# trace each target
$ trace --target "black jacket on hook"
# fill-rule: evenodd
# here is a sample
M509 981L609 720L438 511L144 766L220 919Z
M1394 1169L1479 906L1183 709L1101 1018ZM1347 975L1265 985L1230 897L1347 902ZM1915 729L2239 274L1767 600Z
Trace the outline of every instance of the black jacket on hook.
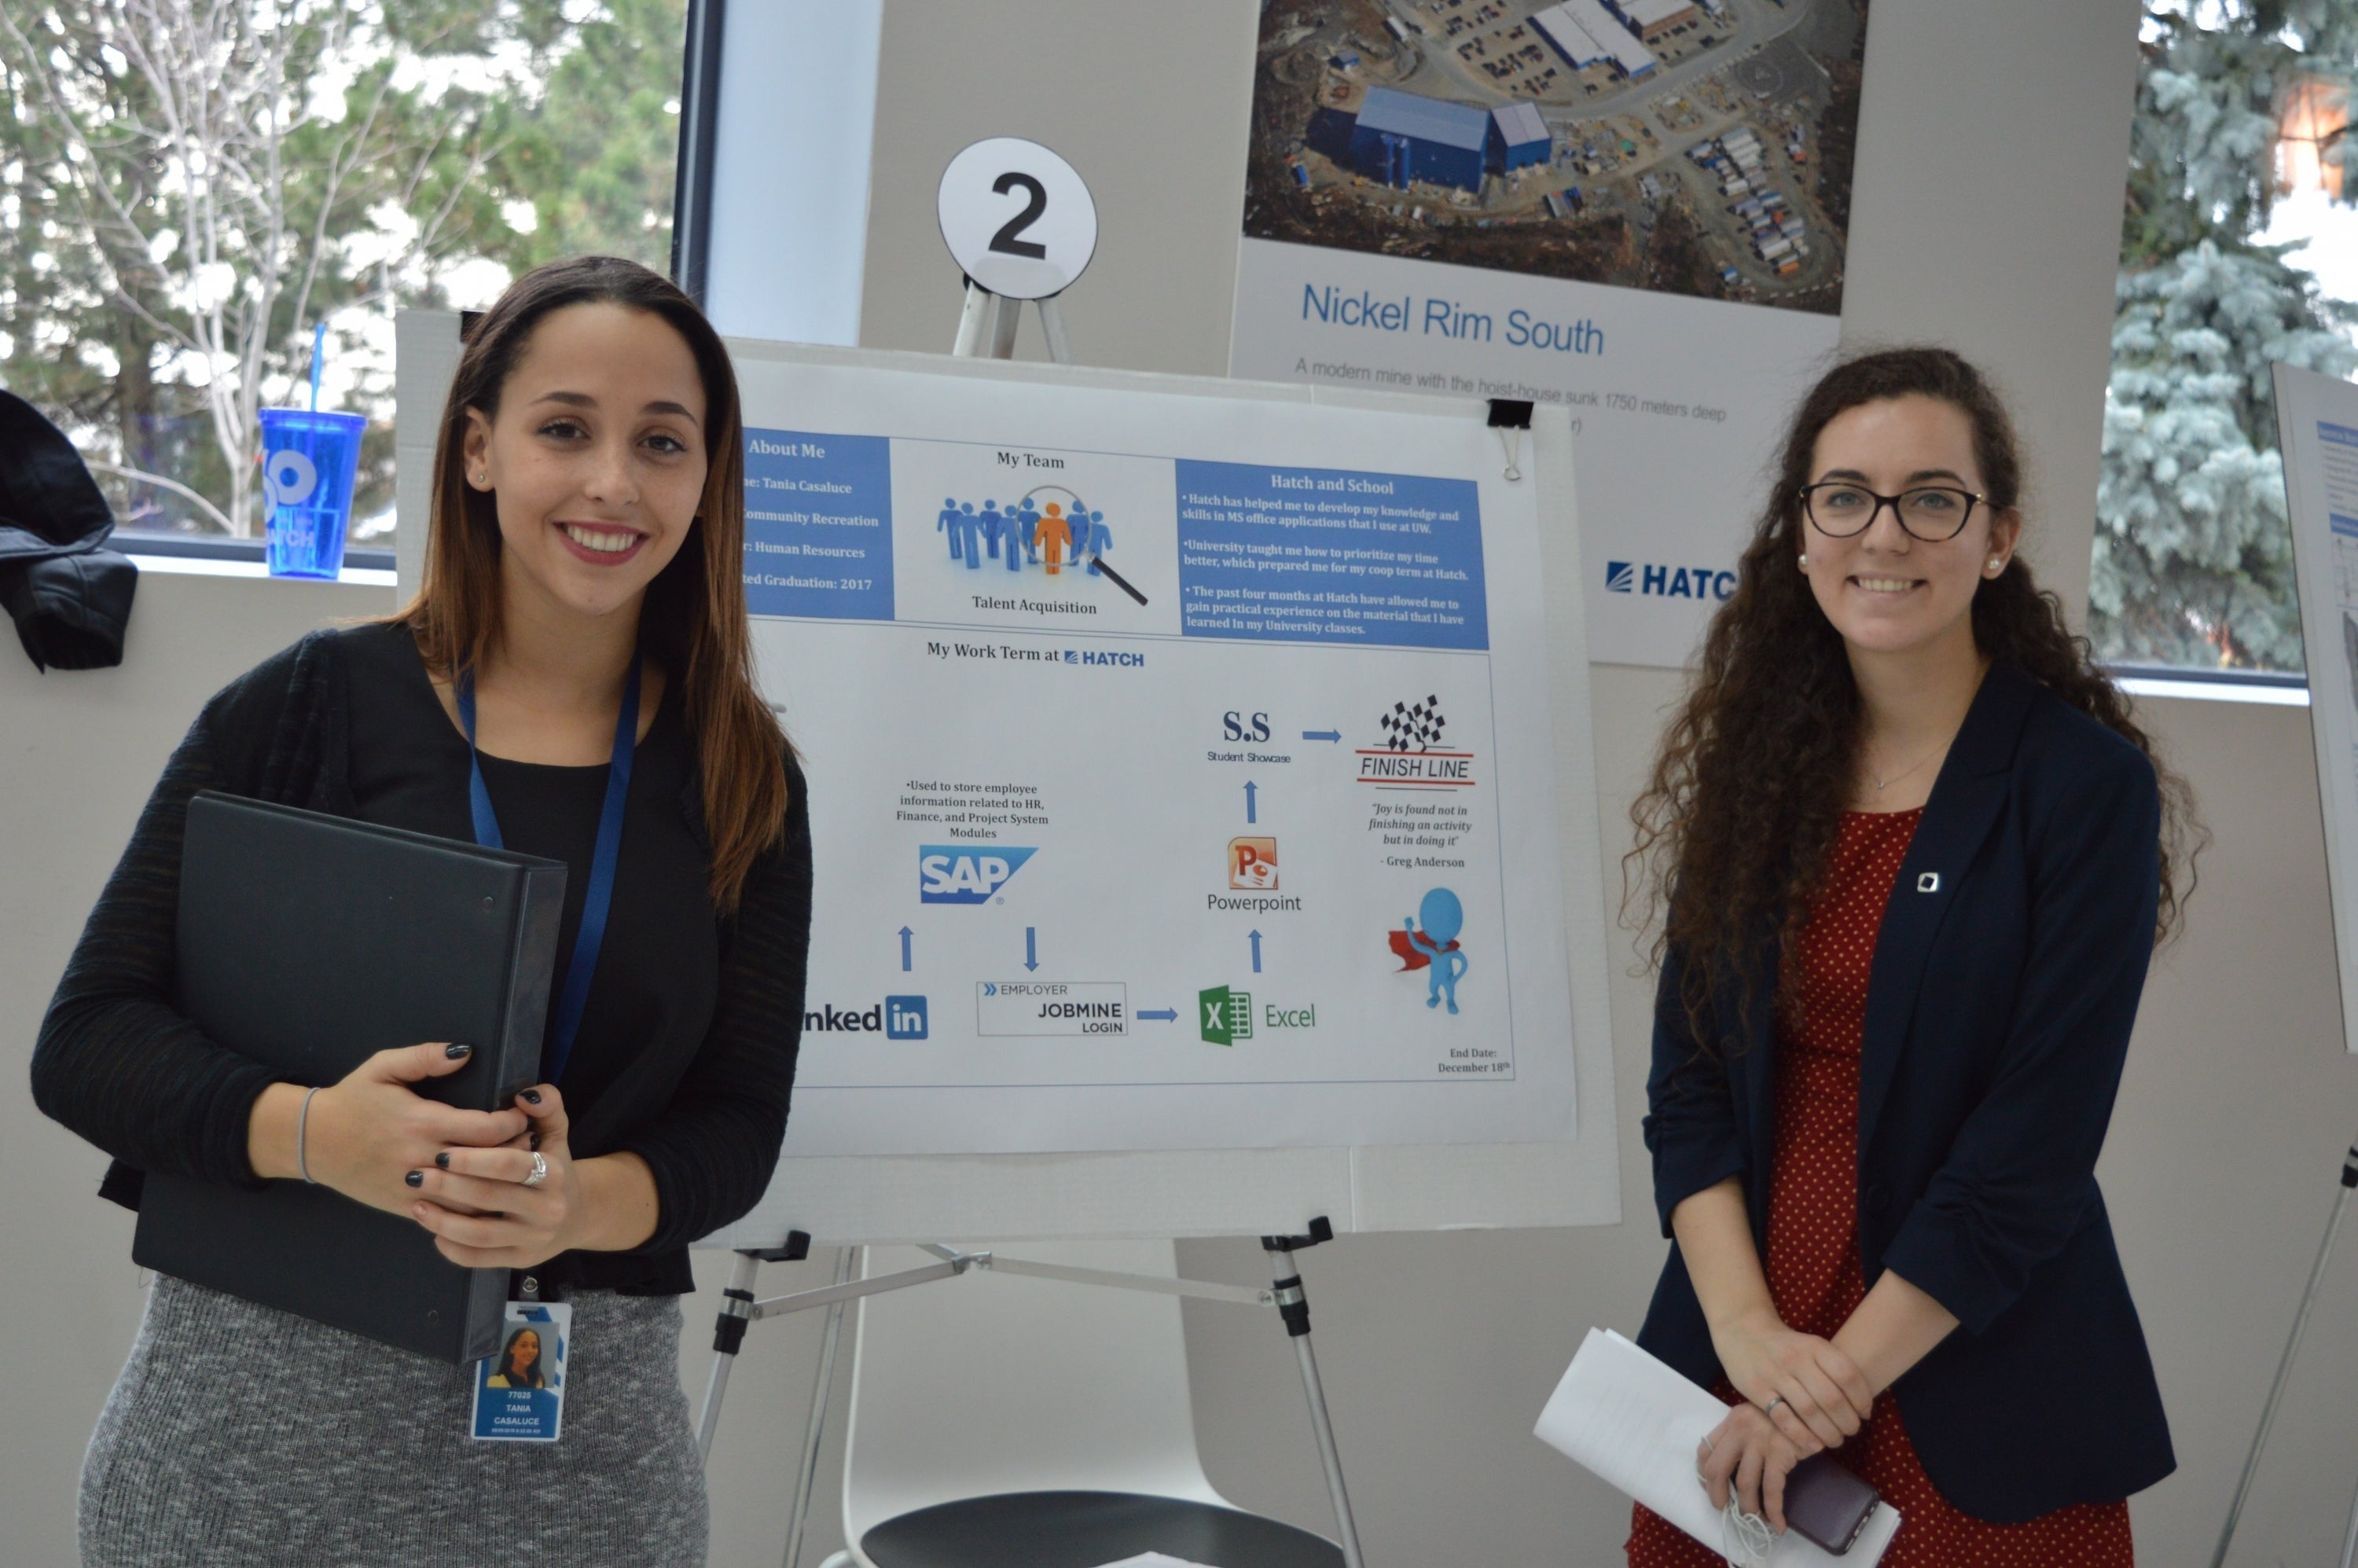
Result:
M126 557L101 548L115 526L113 514L79 453L64 434L23 399L0 391L0 605L12 618L24 650L40 670L102 668L119 665L136 584L136 567Z

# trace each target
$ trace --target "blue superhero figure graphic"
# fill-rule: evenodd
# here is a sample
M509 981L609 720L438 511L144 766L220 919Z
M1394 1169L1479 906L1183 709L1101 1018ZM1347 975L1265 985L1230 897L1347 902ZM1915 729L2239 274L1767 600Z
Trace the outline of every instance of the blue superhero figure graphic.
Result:
M936 530L947 534L950 558L954 561L962 558L961 534L960 524L961 517L958 503L953 499L946 499L944 510L938 514Z
M976 520L985 550L992 561L999 559L1001 536L1006 530L1008 520L1002 514L988 513ZM974 564L979 566L979 558Z
M1401 954L1410 968L1430 966L1428 1008L1439 1006L1445 998L1450 1014L1459 1012L1455 989L1470 966L1470 959L1458 949L1457 939L1464 927L1464 913L1459 900L1449 889L1434 888L1423 895L1416 919L1403 921L1405 939L1394 938L1395 951L1404 946L1412 951Z

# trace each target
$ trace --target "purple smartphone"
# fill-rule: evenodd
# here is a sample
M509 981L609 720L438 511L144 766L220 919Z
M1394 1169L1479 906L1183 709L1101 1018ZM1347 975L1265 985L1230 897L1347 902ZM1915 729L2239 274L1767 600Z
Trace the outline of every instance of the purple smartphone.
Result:
M1801 1461L1788 1476L1782 1500L1787 1526L1835 1556L1844 1555L1858 1538L1880 1499L1877 1489L1841 1465L1830 1453L1821 1453Z

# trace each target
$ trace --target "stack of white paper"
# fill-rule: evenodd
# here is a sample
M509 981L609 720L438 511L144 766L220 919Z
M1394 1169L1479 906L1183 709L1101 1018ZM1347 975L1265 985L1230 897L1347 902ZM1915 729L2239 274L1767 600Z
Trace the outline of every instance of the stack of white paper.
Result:
M1696 1478L1696 1455L1702 1440L1729 1413L1719 1400L1615 1332L1592 1329L1539 1419L1536 1435L1716 1552L1724 1550L1722 1516ZM1836 1557L1790 1530L1779 1539L1766 1559L1770 1568L1875 1568L1899 1525L1899 1515L1887 1502L1878 1503L1857 1541L1842 1556Z

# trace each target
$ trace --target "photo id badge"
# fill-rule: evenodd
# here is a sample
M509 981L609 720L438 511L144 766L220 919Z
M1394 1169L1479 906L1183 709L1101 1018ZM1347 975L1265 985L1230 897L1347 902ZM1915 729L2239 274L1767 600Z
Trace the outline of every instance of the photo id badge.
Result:
M557 1442L560 1433L571 1310L567 1303L507 1302L499 1353L477 1365L471 1436L482 1441Z

